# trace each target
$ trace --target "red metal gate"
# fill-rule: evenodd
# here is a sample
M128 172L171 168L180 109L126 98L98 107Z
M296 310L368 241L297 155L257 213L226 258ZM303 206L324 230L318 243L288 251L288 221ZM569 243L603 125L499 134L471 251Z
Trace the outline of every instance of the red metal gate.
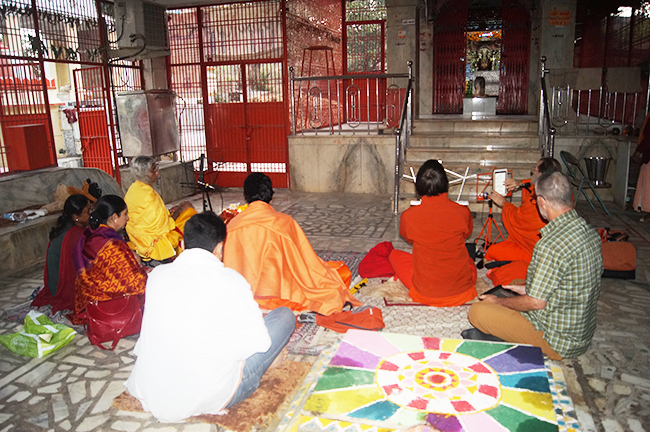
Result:
M530 27L530 17L528 11L516 0L504 0L502 13L503 31L500 70L499 95L497 109L497 114L524 114L528 112L527 102L529 73Z
M84 166L98 168L112 175L117 181L121 182L116 150L115 131L115 126L111 101L105 73L105 67L89 67L75 70L73 72L78 114L82 154Z
M468 0L452 0L443 6L437 17L436 30L434 46L434 68L433 72L434 78L433 111L437 114L455 114L462 113L465 90L465 53L467 44L466 37L466 29L468 13Z
M271 178L275 187L284 188L289 186L288 167L286 101L286 81L283 72L286 66L286 52L284 40L284 1L273 0L262 2L228 4L201 8L201 23L203 27L205 64L203 76L207 84L205 92L208 103L205 107L207 157L217 164L214 168L218 173L217 183L223 187L241 187L246 176L252 172L263 172Z
M207 108L208 157L216 163L219 174L218 185L225 187L241 186L247 175L252 172L265 172L272 180L275 187L287 187L287 173L286 134L282 96L282 63L245 64L241 63L235 65L213 66L207 68L207 76L223 77L218 81L208 80L208 90L210 95L210 103Z
M39 168L54 165L56 160L47 94L41 77L44 77L41 63L7 59L0 59L0 124L3 138L4 146L0 146L0 173L4 173ZM22 139L17 138L25 125L42 125L41 129L45 130L46 142L31 143L24 134ZM39 160L33 160L35 156Z

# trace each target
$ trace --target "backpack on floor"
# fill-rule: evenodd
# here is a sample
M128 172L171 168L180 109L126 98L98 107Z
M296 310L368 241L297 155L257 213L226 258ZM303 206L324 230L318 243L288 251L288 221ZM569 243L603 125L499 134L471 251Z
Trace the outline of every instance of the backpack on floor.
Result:
M633 244L623 241L606 241L601 244L604 270L602 277L624 279L635 279L636 261L636 250Z

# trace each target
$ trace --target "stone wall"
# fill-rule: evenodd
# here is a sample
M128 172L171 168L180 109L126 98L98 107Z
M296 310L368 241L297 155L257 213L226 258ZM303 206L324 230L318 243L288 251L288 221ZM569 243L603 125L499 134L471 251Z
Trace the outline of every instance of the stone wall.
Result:
M111 194L124 195L120 186L109 174L96 168L47 168L28 172L24 172L0 177L0 213L10 212L16 210L21 210L31 206L41 206L53 202L54 194L59 184L81 188L85 180L90 178L92 182L98 183L104 194Z
M394 181L394 158L395 136L305 136L298 135L288 137L291 189L306 192L339 192L377 194L384 195L392 193Z

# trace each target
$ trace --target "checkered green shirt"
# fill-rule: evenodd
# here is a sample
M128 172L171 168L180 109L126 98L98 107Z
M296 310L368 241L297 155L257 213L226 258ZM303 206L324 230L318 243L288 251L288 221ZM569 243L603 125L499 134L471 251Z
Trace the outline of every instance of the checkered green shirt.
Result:
M528 295L547 302L543 309L522 313L537 329L544 332L544 338L555 351L563 357L572 358L584 353L590 344L596 325L596 308L601 288L601 278L603 267L600 236L575 211L572 210L555 218L540 230L541 237L534 249L532 259L527 272L526 289Z

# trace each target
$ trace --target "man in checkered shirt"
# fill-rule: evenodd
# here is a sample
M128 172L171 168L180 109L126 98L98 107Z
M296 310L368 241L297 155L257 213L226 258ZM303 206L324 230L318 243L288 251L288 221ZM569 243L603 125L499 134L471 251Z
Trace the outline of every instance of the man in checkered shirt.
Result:
M520 295L504 298L484 294L479 297L482 301L473 305L470 309L468 318L475 328L463 331L463 337L469 339L501 340L538 346L550 358L555 360L576 357L585 352L590 344L596 325L596 306L600 293L603 268L600 236L574 211L571 194L571 185L567 177L560 172L541 175L536 184L537 204L540 213L549 223L540 230L542 238L535 246L525 285L519 286L512 285L503 287Z

